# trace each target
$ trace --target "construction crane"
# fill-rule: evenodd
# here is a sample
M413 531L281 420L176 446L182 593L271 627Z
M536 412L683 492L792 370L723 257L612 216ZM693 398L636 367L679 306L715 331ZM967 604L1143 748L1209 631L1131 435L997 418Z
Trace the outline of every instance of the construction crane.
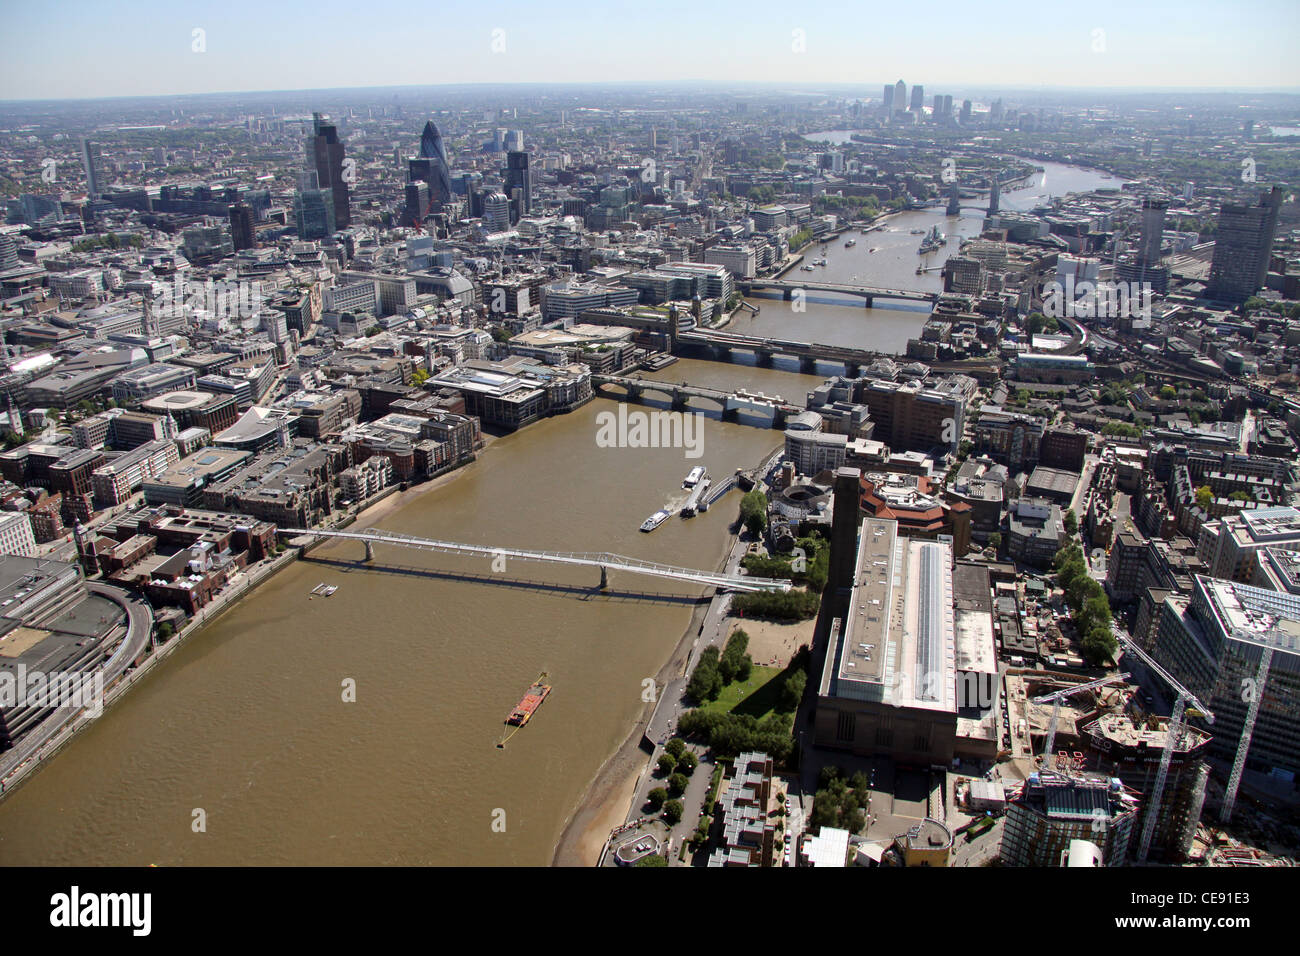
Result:
M1043 756L1043 769L1047 769L1047 765L1052 755L1062 702L1069 697L1087 690L1095 689L1127 679L1130 675L1126 673L1116 675L1066 688L1033 699L1032 703L1041 704L1053 701L1053 709L1045 741Z
M1188 703L1194 708L1193 716L1199 715L1212 724L1215 717L1207 707L1144 651L1126 634L1115 626L1114 634L1126 653L1131 653L1156 674L1172 689L1177 692L1177 698L1166 729L1166 738L1157 774L1148 803L1137 857L1139 862L1146 862L1157 819L1173 753L1182 742Z

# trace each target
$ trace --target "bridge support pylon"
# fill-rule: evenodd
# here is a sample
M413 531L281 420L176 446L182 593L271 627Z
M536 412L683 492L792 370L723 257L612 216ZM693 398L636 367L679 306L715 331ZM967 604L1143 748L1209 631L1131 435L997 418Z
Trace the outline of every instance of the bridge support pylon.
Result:
M804 356L800 358L800 372L807 374L816 374L816 359L808 356Z
M688 396L681 393L674 393L671 402L671 409L677 411L685 411L688 407Z
M865 308L869 309L873 307L874 298L870 295L866 295L868 296L864 296Z
M772 365L774 353L769 350L759 350L755 352L756 364L766 367Z
M784 430L787 422L787 413L781 409L776 409L774 412L773 423L773 429Z
M791 301L793 296L793 290L788 288L787 288L783 290L783 297L785 301Z
M861 367L858 363L852 362L845 362L845 369L846 377L851 378L858 378L861 374Z
M606 590L608 586L608 574L606 566L601 566L600 569L601 575L599 587L602 590Z
M722 421L733 422L738 421L739 415L739 411L738 407L724 407L721 415Z
M365 563L373 562L374 558L374 543L371 541L365 541Z

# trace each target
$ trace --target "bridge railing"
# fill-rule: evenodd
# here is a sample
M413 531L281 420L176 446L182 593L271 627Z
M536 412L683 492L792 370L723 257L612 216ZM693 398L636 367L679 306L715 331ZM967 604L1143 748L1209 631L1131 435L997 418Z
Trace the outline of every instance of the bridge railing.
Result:
M424 539L397 532L380 531L364 532L350 532L281 528L280 533L290 536L304 535L390 544L443 553L477 555L495 558L501 557L599 568L603 570L622 570L640 574L749 591L789 590L793 585L789 580L739 577L658 563L606 552L556 552L506 548Z

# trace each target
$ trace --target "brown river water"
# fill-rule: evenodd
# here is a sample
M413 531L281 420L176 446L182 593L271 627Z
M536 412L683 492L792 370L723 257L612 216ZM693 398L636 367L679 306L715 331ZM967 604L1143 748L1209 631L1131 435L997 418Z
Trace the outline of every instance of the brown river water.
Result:
M463 864L547 864L566 821L599 767L636 726L643 680L657 674L683 636L701 587L612 571L608 594L597 593L597 570L511 560L499 571L489 558L456 557L379 545L373 566L361 565L362 546L332 543L283 571L189 641L0 805L0 863L16 865ZM637 530L649 513L686 497L679 484L693 465L704 464L716 479L760 463L781 443L778 431L723 421L706 402L702 458L687 458L683 449L598 448L597 415L618 405L600 397L584 408L500 438L452 481L416 496L378 520L379 527L453 541L537 550L606 551L698 569L715 569L729 547L738 492L691 520L675 516L650 535ZM737 331L901 352L927 316L914 305L873 309L813 295L802 314L778 298L754 298L760 315L736 320ZM828 245L826 279L929 290L940 287L937 274L916 277L915 229L945 221L947 232L977 232L978 218L944 221L941 210L895 216L890 233L856 234L857 246ZM801 404L805 392L839 367L823 366L817 375L799 375L797 361L778 358L771 369L684 359L656 377L759 391ZM530 724L499 750L504 718L542 670L555 688ZM308 596L320 581L339 586L333 598ZM355 680L356 702L343 702L343 681ZM196 808L206 814L206 833L191 829Z

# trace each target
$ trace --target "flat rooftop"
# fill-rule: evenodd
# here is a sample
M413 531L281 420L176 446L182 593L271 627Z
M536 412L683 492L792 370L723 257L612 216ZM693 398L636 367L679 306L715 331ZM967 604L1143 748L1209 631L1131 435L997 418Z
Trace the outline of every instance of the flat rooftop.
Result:
M861 525L854 584L840 642L835 683L835 696L887 702L899 706L955 712L956 637L951 542L945 539L934 541L898 537L896 521L868 517Z
M1038 493L1058 495L1062 497L1069 497L1073 495L1079 481L1080 475L1076 472L1039 465L1032 472L1026 487L1026 494Z
M1237 517L1237 521L1229 523L1239 542L1244 545L1289 542L1300 540L1300 509L1292 507L1276 507L1242 511Z
M865 681L882 684L885 676L886 640L895 603L891 598L899 571L895 566L896 521L866 519L860 527L858 557L850 606L843 634L838 673L841 681Z
M198 408L208 403L215 397L214 393L197 390L175 390L151 398L142 403L143 408L161 413L179 410Z
M1266 547L1260 551L1258 558L1260 571L1276 589L1294 594L1300 594L1300 552L1277 547Z
M195 483L201 483L210 475L228 472L253 456L250 451L213 447L207 447L181 460L159 475L145 481L145 486L166 486L180 488L186 488Z
M1300 655L1300 596L1261 588L1232 581L1196 575L1197 586L1204 594L1210 608L1228 638L1267 647L1292 655Z

